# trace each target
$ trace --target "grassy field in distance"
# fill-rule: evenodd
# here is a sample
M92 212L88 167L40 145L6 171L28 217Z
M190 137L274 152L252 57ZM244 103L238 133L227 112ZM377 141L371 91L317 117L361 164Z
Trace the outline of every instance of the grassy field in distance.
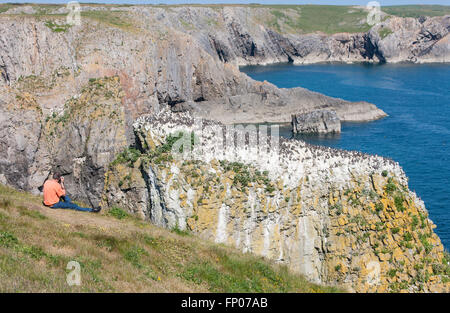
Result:
M439 16L450 15L450 6L436 5L405 5L403 6L386 6L382 7L382 11L388 14L403 17L414 17L416 18L420 16Z

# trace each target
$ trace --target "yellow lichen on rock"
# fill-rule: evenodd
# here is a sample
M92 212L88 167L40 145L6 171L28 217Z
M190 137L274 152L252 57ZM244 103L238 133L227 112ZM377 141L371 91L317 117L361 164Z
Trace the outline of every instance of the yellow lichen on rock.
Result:
M445 291L449 289L448 264L442 263L445 256L440 240L433 232L434 225L429 220L425 209L414 193L410 192L402 179L388 174L352 172L351 179L345 183L322 180L316 176L302 175L295 181L289 181L289 176L270 177L267 173L262 172L254 165L235 161L194 159L185 161L173 158L169 149L159 147L167 145L151 131L141 130L138 137L145 151L140 157L144 161L133 163L138 169L130 169L128 165L116 166L115 172L108 175L110 190L119 190L112 187L122 177L134 177L133 173L144 173L147 187L142 189L140 184L125 185L146 192L140 199L149 199L151 213L145 216L153 222L169 228L178 227L189 230L204 238L236 247L244 251L266 256L302 273L312 281L343 286L358 292L398 292ZM128 189L117 193L126 194Z

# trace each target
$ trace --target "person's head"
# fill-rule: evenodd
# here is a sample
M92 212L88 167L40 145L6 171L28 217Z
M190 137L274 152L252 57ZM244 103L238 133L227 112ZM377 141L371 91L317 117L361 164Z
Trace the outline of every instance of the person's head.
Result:
M53 175L53 179L57 180L58 181L62 180L61 179L61 174L58 172L54 172Z

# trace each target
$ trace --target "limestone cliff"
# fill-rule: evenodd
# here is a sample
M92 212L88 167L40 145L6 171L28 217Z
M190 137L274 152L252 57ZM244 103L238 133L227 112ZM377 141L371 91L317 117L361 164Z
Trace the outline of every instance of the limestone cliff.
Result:
M422 201L408 189L406 178L398 163L379 157L312 146L293 140L280 140L279 145L275 138L265 137L261 129L256 137L252 130L234 130L210 121L198 122L187 113L177 114L162 112L155 116L142 117L134 124L138 139L138 149L125 150L111 165L106 177L103 205L124 207L159 225L170 228L188 229L202 237L237 247L243 251L255 253L288 265L293 269L302 273L314 282L343 285L358 292L373 291L449 291L448 260L444 258L443 248ZM184 146L183 154L177 153Z
M240 122L289 122L291 114L321 108L334 109L342 120L366 121L383 117L385 113L372 104L365 102L354 103L329 97L300 88L280 89L272 84L257 82L240 72L236 64L223 62L208 42L185 30L168 9L145 7L129 7L116 10L100 7L83 7L82 24L72 26L65 24L64 7L43 13L33 8L18 12L9 10L0 14L0 182L36 192L53 168L62 171L73 195L92 205L97 205L102 190L105 167L123 147L134 144L132 123L140 115L157 111L168 106L175 110L190 110L227 123ZM198 14L216 14L217 10L199 8ZM182 12L190 12L190 7L183 7Z
M5 10L0 6L0 182L36 193L51 171L57 169L65 175L67 188L76 198L95 206L102 200L108 205L120 205L162 226L188 228L200 235L284 262L316 281L345 284L357 291L376 290L442 291L448 285L442 258L442 246L434 233L422 202L407 189L405 176L397 164L377 157L308 146L301 142L282 141L278 167L268 166L272 153L260 155L243 150L234 156L214 157L209 153L188 162L173 160L167 150L173 141L170 132L191 127L189 114L165 115L134 121L142 115L163 110L184 111L228 124L246 122L289 122L292 114L306 113L319 109L335 111L341 121L367 121L383 117L385 113L372 104L362 101L355 103L329 97L300 88L281 89L267 82L256 82L239 71L238 65L292 61L298 63L329 61L448 62L448 17L406 19L389 17L371 29L349 33L300 32L292 22L303 13L286 9L283 16L270 8L223 6L214 7L106 6L83 6L81 26L66 25L64 6L39 8L27 6ZM273 24L273 16L279 16L280 24Z
M195 37L211 54L215 53L225 62L241 65L258 64L268 64L280 62L292 62L298 64L325 62L411 62L415 63L450 62L450 48L448 34L450 30L450 16L411 18L384 15L382 21L372 27L365 25L367 14L362 8L351 8L339 17L333 16L337 20L330 20L323 30L306 30L308 25L303 25L302 21L306 20L314 24L307 14L314 14L306 7L241 7L225 6L222 10L202 7L180 7L144 14L149 15L155 14L163 21ZM346 24L345 18L355 13L360 12L341 32L337 29L329 33L325 32L336 24ZM330 18L326 13L315 18L319 20ZM354 23L360 26L355 28Z

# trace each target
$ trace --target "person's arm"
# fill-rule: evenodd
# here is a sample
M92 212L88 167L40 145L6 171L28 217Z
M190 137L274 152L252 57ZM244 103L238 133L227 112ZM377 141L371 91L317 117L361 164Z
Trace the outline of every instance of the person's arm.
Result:
M65 191L64 182L64 177L61 177L61 181L60 184L63 191Z
M62 176L61 179L59 186L60 184L60 188L57 188L60 190L57 190L57 195L58 197L65 196L66 194L64 184L64 179Z

